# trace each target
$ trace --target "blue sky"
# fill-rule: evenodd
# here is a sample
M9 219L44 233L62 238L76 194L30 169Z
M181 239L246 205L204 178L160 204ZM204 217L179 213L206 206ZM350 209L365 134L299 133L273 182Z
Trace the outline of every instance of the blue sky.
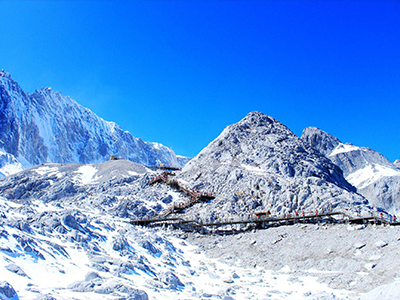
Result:
M248 112L256 110L275 117L299 136L306 126L316 126L336 136L342 141L372 148L382 153L390 160L400 159L400 1L333 1L289 1L211 1L129 1L0 1L0 68L9 72L25 91L30 92L46 85L69 96L107 120L116 122L135 136L169 146L179 155L194 156L218 135L226 126L242 119Z

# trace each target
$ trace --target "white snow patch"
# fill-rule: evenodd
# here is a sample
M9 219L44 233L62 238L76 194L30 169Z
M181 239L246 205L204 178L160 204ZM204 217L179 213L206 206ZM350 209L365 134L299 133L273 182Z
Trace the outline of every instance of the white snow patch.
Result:
M345 179L354 186L360 189L364 188L373 183L379 180L384 177L396 176L400 176L400 171L391 168L376 164L368 164L366 167L350 174Z
M340 143L329 155L330 156L334 156L338 154L343 153L360 150L363 150L364 152L363 148L355 146L351 144L344 144Z
M4 174L6 176L14 174L19 172L23 170L23 168L22 164L18 163L19 164L10 164L3 166L5 167L0 168L0 172Z
M385 299L400 299L400 287L399 289L400 280L396 280L396 281L390 284L381 286L377 288L376 288L369 292L363 295L358 299L362 300L366 300Z
M37 169L32 170L40 175L44 175L50 173L58 173L58 168L54 167L44 166Z
M127 173L131 176L139 176L140 174L134 171L127 171Z
M254 173L262 174L266 174L267 172L267 171L258 167L253 166L244 164L240 165L245 169Z
M94 175L96 174L98 170L94 167L90 165L83 165L85 166L81 166L75 173L78 173L78 175L73 178L73 181L78 182L79 182L82 184L91 184L95 183L98 179L99 177Z

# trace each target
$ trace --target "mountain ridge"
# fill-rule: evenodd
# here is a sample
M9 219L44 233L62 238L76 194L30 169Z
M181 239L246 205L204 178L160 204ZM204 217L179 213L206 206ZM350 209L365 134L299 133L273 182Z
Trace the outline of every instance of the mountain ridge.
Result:
M25 168L42 163L52 162L63 163L67 162L96 163L107 160L112 154L146 165L155 165L162 164L181 167L176 155L171 149L158 143L145 142L140 138L133 137L129 132L124 131L117 123L106 121L95 114L89 109L82 106L68 96L63 96L49 88L43 88L36 90L33 94L25 93L17 82L13 80L10 74L2 70L0 74L0 122L1 126L0 137L0 148L6 153L13 155ZM184 163L186 159L179 159Z
M350 183L356 187L358 192L368 199L372 205L380 207L392 213L397 214L400 210L400 172L399 168L380 153L368 147L361 147L355 146L349 143L343 143L335 137L315 127L309 127L304 130L301 138L312 147L323 154L335 164L342 169L345 177Z

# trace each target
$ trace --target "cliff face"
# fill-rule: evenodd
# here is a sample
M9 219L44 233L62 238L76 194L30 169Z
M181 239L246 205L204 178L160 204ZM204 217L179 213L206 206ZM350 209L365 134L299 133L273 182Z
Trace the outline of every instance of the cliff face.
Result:
M113 154L144 165L157 165L161 163L177 167L180 165L175 154L171 149L160 144L147 142L133 136L115 123L105 121L88 109L80 105L69 97L65 97L49 88L43 88L30 95L24 92L8 73L0 70L0 150L12 155L25 167L47 162L53 162L62 163L66 162L95 163L105 161Z

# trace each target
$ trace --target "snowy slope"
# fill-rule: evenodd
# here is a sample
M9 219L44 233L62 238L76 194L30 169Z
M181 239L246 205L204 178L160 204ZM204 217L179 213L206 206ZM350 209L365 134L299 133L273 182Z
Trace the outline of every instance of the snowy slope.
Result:
M149 178L155 176L153 172L136 163L121 160L95 164L43 164L0 180L0 297L6 293L15 299L197 299L357 299L382 284L391 284L400 264L397 258L399 228L372 227L339 225L331 227L315 225L288 226L256 232L245 232L239 235L225 236L209 236L166 229L152 229L128 224L129 219L159 211L174 201L183 201L183 197L164 185L149 185ZM390 294L396 295L396 288L390 287ZM317 249L309 247L318 241ZM251 173L260 170L250 168ZM371 295L381 292L375 289ZM343 239L343 244L336 241Z
M365 196L369 200L372 205L383 208L391 213L396 214L400 213L400 170L380 153L369 148L356 146L346 143L341 143L338 139L327 133L315 127L310 127L303 130L302 139L309 144L316 150L327 149L323 152L331 161L342 169L347 181L356 187L358 192Z
M0 151L0 178L19 172L23 170L23 166L22 165L13 155Z
M5 152L14 156L25 168L37 164L49 162L62 163L66 162L93 163L103 162L113 155L146 165L157 165L161 163L177 167L181 166L174 152L169 148L157 143L150 143L134 137L115 123L105 121L88 109L83 107L70 98L65 97L49 88L43 88L36 91L32 94L25 93L7 72L0 71L0 124L0 148Z

